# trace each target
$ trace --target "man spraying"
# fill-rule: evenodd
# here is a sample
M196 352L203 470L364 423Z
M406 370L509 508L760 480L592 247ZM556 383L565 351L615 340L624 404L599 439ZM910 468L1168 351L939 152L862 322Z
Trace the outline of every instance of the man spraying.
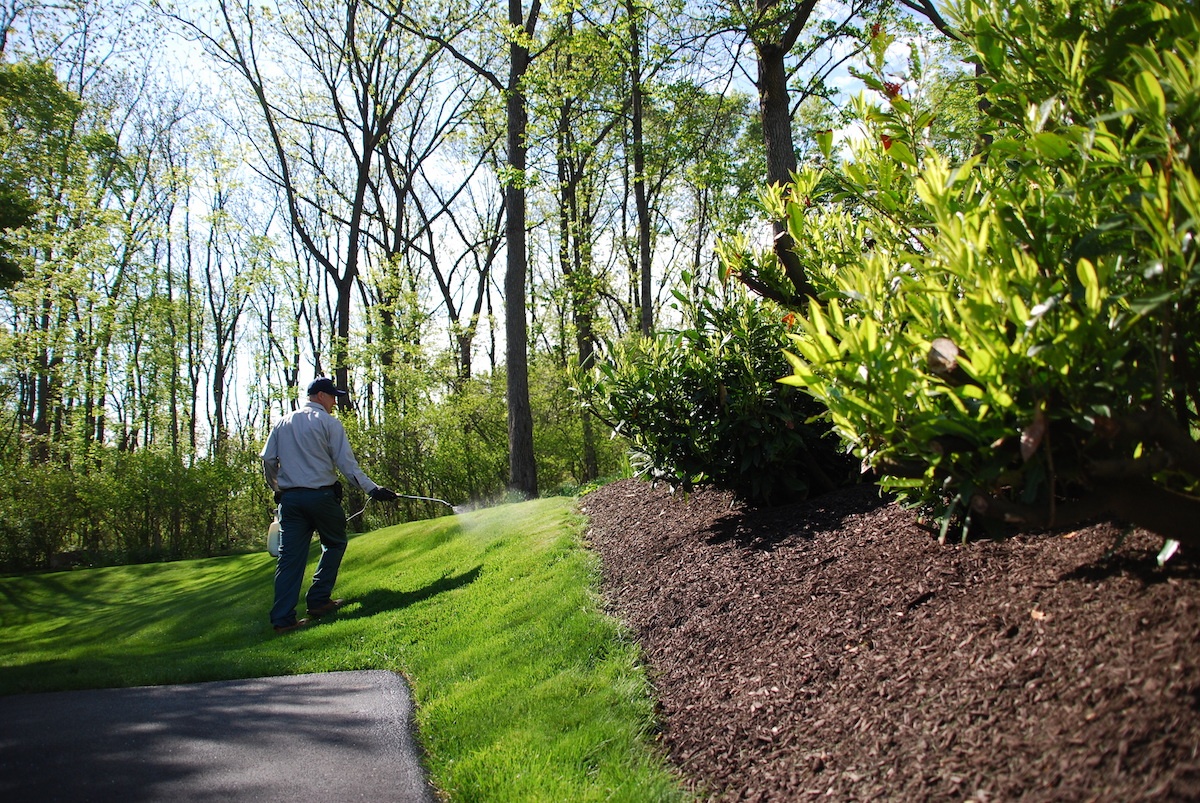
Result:
M280 419L273 428L260 455L265 479L279 504L280 542L274 581L274 603L269 617L276 633L284 633L306 626L310 621L337 610L346 600L331 598L347 543L346 516L341 503L342 489L337 479L338 471L376 501L390 501L398 498L396 493L375 483L360 469L342 424L332 413L339 397L348 397L348 391L337 388L330 378L318 377L307 387L308 402ZM296 610L313 530L318 532L323 550L306 597L308 618L297 619Z

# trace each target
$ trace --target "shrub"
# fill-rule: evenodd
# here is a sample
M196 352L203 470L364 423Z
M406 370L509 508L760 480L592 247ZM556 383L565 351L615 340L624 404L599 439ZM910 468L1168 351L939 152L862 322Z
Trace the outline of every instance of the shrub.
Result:
M267 523L269 498L262 483L256 455L235 453L183 463L179 457L150 449L130 452L99 448L73 465L25 463L12 455L5 456L0 482L0 569L12 571L65 567L71 563L98 564L128 563L211 556L259 545Z
M675 293L688 327L610 345L583 391L597 415L630 442L636 473L688 488L699 482L730 490L744 500L777 504L836 487L846 475L846 466L824 424L810 420L824 410L811 399L775 381L786 368L782 353L789 318L782 309L753 301L738 286L731 286L724 299L710 288L692 287L693 296Z
M395 395L382 422L371 425L356 415L342 418L360 464L370 478L402 494L444 499L453 504L491 500L502 494L507 473L507 438L503 392L503 376L486 376L460 382L457 388L435 399L432 382L413 371L407 378L408 388L392 387ZM363 516L352 521L352 527L363 530L445 514L447 508L437 503L406 499L390 505L367 504L367 496L347 482L347 512L365 511Z
M558 361L544 355L534 355L529 367L530 396L534 425L534 447L536 456L539 492L543 495L575 495L583 485L602 477L620 477L628 474L628 447L620 437L609 437L605 426L594 418L573 392L577 371L563 369ZM592 459L595 464L595 476L590 476L586 451L592 449ZM585 413L590 417L585 431Z
M371 427L352 415L343 419L361 465L371 477L401 493L447 499L451 503L493 504L508 499L508 443L505 372L502 368L457 382L452 391L439 396L422 387L409 392L408 403L390 408L385 422ZM535 356L530 365L530 385L539 485L543 492L573 492L584 481L580 406L568 391L567 374L548 358ZM392 506L366 505L364 494L350 488L348 506L366 511L352 526L366 529L445 513L445 509L435 503L407 500ZM598 466L603 475L621 473L624 459L613 442L606 440L596 448Z
M68 538L78 517L78 503L71 489L71 477L65 472L40 466L19 465L10 453L2 458L4 471L0 472L0 571L18 571L31 568L42 568L49 564L53 556L73 547Z
M980 87L990 104L988 135L975 157L954 165L928 147L923 135L930 122L881 71L885 37L874 43L873 86L885 104L859 104L867 136L848 163L838 163L826 141L827 163L801 172L792 186L765 196L770 210L786 222L822 296L808 301L786 380L828 405L831 422L850 449L910 501L937 507L944 526L981 517L1035 527L1053 526L1108 513L1182 541L1197 542L1191 524L1199 514L1200 449L1194 439L1200 393L1195 370L1200 353L1196 229L1200 222L1200 152L1200 21L1192 4L1053 0L1035 3L966 0L951 10L982 65ZM731 244L725 248L732 270L771 278L772 258Z

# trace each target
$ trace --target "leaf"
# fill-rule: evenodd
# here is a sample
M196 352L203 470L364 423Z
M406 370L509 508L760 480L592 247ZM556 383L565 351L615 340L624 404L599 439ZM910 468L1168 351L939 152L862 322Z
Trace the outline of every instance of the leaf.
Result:
M1048 159L1057 160L1065 158L1072 152L1072 146L1069 140L1058 134L1047 132L1042 132L1032 137L1030 141L1033 149L1040 155Z
M1157 118L1164 118L1166 114L1166 100L1161 85L1156 77L1148 71L1142 71L1135 80L1135 86L1144 110L1153 112Z
M867 420L879 420L882 416L880 410L864 399L855 394L843 392L840 397L840 401L846 405L858 411L865 416Z
M1076 271L1085 291L1085 301L1088 309L1093 313L1099 313L1101 309L1102 299L1099 279L1095 267L1091 261L1085 258L1079 260L1076 267Z
M910 478L890 476L886 476L885 481L880 484L888 489L899 488L904 488L917 489L921 488L925 485L926 481L920 478Z
M832 153L833 137L833 131L830 129L816 131L816 141L820 150L826 159L830 158Z
M1109 81L1109 87L1113 94L1113 104L1116 115L1121 116L1134 113L1138 105L1134 94L1129 88L1122 84Z
M1169 290L1156 294L1133 299L1129 300L1129 305L1132 310L1139 315L1144 315L1149 313L1156 309L1163 304L1172 300L1175 295L1174 291Z
M887 154L900 163L913 167L917 167L917 161L912 151L904 142L897 140L892 140L890 147L887 148Z
M1157 556L1157 562L1160 567L1165 565L1175 554L1180 544L1176 539L1166 539L1160 551Z
M788 351L784 350L782 353L789 365L794 371L805 370L810 370L804 359ZM795 342L799 343L804 342L800 339L796 338Z
M1033 130L1037 132L1042 132L1052 113L1057 108L1058 102L1057 98L1052 97L1044 101L1035 108L1030 108L1030 123Z
M813 326L807 327L815 342L823 352L825 360L835 360L839 355L837 344L828 332L825 315L813 304L810 308L809 320ZM810 361L817 362L824 360L809 357Z

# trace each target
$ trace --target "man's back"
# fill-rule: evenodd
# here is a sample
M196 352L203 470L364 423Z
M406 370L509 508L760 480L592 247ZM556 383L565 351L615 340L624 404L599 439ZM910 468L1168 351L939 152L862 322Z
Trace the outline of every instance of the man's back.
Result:
M277 483L281 491L291 488L322 488L337 482L334 451L331 446L331 437L341 425L316 402L308 402L282 418L273 428L263 452L263 461L276 460L278 465Z

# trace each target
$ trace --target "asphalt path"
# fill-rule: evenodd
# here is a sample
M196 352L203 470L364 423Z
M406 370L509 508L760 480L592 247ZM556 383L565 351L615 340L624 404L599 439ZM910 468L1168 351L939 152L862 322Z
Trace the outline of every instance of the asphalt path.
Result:
M402 677L387 671L356 671L151 687L0 696L0 800L11 801L297 801L386 801L432 803L435 798L422 766L414 735L411 696Z

